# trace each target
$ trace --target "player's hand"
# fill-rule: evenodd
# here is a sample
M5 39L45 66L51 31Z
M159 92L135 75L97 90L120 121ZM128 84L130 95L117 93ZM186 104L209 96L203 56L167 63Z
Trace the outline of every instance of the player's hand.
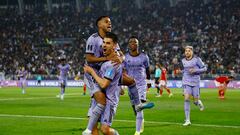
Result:
M192 75L193 74L197 71L193 68L190 68L189 71Z
M115 64L113 65L117 65L122 63L123 61L123 59L119 56L116 54L108 56L107 55L107 60L113 61L111 62Z
M85 64L83 68L85 73L88 73L90 74L95 71L90 67L91 66L86 65Z

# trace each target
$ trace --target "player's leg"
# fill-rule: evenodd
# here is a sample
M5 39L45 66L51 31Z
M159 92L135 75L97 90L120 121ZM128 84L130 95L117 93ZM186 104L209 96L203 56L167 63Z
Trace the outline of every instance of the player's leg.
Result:
M160 97L160 91L159 82L159 78L155 78L155 86L157 89L156 97Z
M21 80L21 84L22 94L25 94L25 87L26 83L25 85L25 80Z
M99 135L98 124L96 124L93 129L92 131L92 135Z
M203 111L204 110L204 106L201 100L200 99L200 90L199 86L194 86L193 88L193 92L194 104L199 107L200 111Z
M190 118L190 97L192 94L192 90L191 86L185 85L183 85L184 93L184 105L185 119L185 123L182 125L185 126L191 125Z
M101 130L104 135L119 135L119 134L116 129L111 128L112 123L113 119L114 115L115 117L116 110L117 108L112 105L111 106L108 102L105 109L105 110L103 114L102 116L101 114Z
M137 111L136 120L136 130L135 134L139 134L143 132L144 130L144 114L143 110L138 112ZM145 86L141 86L137 87L139 88L139 94L141 102L142 103L146 103L146 90L147 86L143 85Z
M95 92L93 96L95 101L96 101L96 104L94 108L92 108L91 117L90 115L88 125L86 130L91 131L92 131L94 126L97 122L100 116L104 110L105 108L106 102L106 98L104 93L100 91L96 91L98 92Z
M122 85L124 85L128 86L130 94L132 95L132 102L135 106L136 107L136 111L141 111L142 109L151 108L155 105L152 103L147 103L141 104L139 96L137 87L135 82L134 79L129 76L124 72L123 71L121 82Z
M84 82L83 89L83 95L86 95L86 88L87 90L86 85Z
M61 100L64 100L65 89L66 85L66 80L62 80L61 83L60 97Z
M90 91L90 95L94 98L94 102L97 102L94 104L96 104L95 106L91 108L91 117L90 115L88 123L87 128L84 132L92 132L93 128L97 122L103 112L104 112L106 104L106 98L105 94L101 91L97 84L94 82L92 77L91 77L87 79L85 83Z

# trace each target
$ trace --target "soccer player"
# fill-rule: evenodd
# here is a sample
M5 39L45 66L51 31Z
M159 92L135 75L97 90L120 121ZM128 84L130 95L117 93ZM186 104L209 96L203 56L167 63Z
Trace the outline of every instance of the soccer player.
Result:
M224 98L225 95L225 91L226 93L227 85L230 84L228 83L234 79L234 77L232 76L220 76L215 79L215 83L218 88L219 99L224 99L225 97Z
M155 66L155 77L154 75L155 79L155 86L157 89L157 93L156 97L160 97L162 95L158 94L160 93L159 81L161 74L160 64L158 62Z
M96 24L98 28L98 32L93 34L88 38L87 42L86 51L86 55L85 55L88 66L92 67L97 74L98 74L100 68L102 63L107 61L110 60L120 64L122 63L123 59L123 55L118 45L117 45L116 49L117 53L114 54L116 55L108 56L103 56L103 48L102 50L103 39L109 31L110 33L112 27L110 17L106 16L101 16L96 20ZM94 98L95 99L97 103L96 107L92 107L88 108L90 109L88 114L94 114L94 116L91 116L88 123L87 129L85 130L86 132L90 131L91 132L94 126L99 118L101 113L104 111L106 103L106 97L104 93L97 87L97 84L90 74L86 73L85 72L84 77L85 83L90 91L90 96ZM134 79L130 78L128 75L123 73L121 81L122 85L124 85L128 86L133 95L134 103L136 106L136 110L139 111L145 108L149 108L153 107L153 103L151 103L141 104L138 93L136 85ZM119 55L122 56L122 57L119 57Z
M161 65L160 66L161 71L160 86L160 96L162 96L163 90L164 89L166 89L169 95L169 97L172 97L173 95L171 91L167 86L167 71L165 67Z
M27 93L25 92L26 88L26 80L28 76L28 73L26 69L25 71L25 67L23 67L18 71L18 75L17 75L19 78L22 91L22 95L23 94Z
M193 47L191 46L186 46L185 49L185 58L182 59L182 64L184 69L182 70L183 76L182 80L184 93L184 103L185 119L185 123L182 125L185 126L191 125L190 118L190 97L193 96L194 102L195 105L199 107L202 112L204 109L204 107L202 102L200 99L200 78L200 74L206 71L207 69L206 67L200 58L193 55Z
M60 63L57 67L58 67L59 73L59 82L61 86L60 93L61 94L57 95L58 99L60 97L61 100L64 100L65 87L66 87L68 72L70 70L70 66L67 62L66 64L66 57L67 56L63 55L59 57Z
M133 36L133 37L130 38L128 43L129 53L126 53L125 55L124 68L129 76L133 78L136 82L137 87L140 99L142 103L145 103L146 101L146 95L147 83L146 79L150 79L149 60L148 56L144 53L139 52L139 42L137 38ZM144 117L143 110L141 111L136 112L135 108L133 103L132 102L133 109L135 113L136 117L136 130L135 135L140 135L141 132L142 134L144 127ZM132 96L130 91L129 94L131 101L134 101L132 100L133 94Z
M122 75L122 65L114 65L111 61L107 61L102 64L98 73L91 67L86 65L84 67L84 72L85 72L91 75L96 81L98 85L98 89L102 90L106 95L106 104L105 109L102 115L101 116L101 130L104 135L118 135L118 132L112 128L111 129L112 122L114 115L115 115L119 100L120 92L119 81ZM116 35L112 33L108 33L104 38L103 45L103 52L104 56L114 56L115 54L115 49L117 44L117 40L118 40ZM90 130L89 133L86 129L83 133L83 135L91 135L92 133ZM95 126L93 130L93 134L98 134L97 126ZM93 114L89 117L91 118L94 114ZM92 101L95 102L95 100Z

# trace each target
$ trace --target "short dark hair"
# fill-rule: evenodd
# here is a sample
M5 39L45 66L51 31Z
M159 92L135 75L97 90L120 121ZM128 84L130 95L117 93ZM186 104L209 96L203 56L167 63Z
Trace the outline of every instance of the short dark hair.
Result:
M129 39L129 40L134 38L137 39L139 38L136 36L131 36Z
M96 26L98 26L98 22L104 18L107 18L105 17L110 18L109 16L99 16L96 21Z
M111 38L112 39L114 43L118 43L118 39L117 35L111 32L107 32L105 38Z
M228 76L229 79L234 79L236 78L232 75Z

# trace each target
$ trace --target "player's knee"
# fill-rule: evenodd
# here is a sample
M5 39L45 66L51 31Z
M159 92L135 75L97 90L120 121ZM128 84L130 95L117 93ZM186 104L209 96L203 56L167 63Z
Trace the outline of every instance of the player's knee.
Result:
M103 134L109 134L110 132L110 127L106 125L101 125L101 130Z
M106 97L104 93L100 92L96 92L94 95L95 100L99 103L105 106L106 104Z

